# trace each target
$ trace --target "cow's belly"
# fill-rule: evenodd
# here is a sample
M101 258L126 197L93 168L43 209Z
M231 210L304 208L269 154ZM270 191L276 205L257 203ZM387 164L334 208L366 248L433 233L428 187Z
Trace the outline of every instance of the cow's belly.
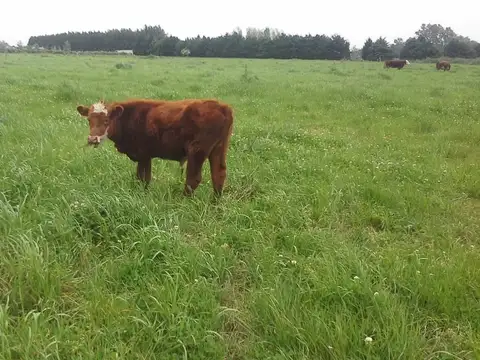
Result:
M186 152L183 139L177 136L172 136L172 132L168 132L160 136L151 136L144 137L141 141L139 140L133 141L133 139L128 139L131 141L123 141L116 144L116 147L119 152L125 154L133 161L139 161L148 158L159 158L168 160L179 161L186 157Z
M173 130L164 132L161 136L156 138L154 142L150 142L150 150L154 157L156 157L168 160L179 161L185 157L186 153L184 143L185 145L184 139L180 135L178 131Z
M168 146L162 145L164 146L157 146L152 152L152 157L155 157L168 160L179 161L186 156L186 153L183 147L175 146Z

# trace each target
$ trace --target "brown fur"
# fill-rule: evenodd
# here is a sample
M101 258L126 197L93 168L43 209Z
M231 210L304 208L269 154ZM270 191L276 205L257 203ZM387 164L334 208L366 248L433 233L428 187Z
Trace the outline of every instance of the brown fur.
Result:
M92 113L93 107L78 106L77 111L83 116L88 118L90 125L89 143L98 146L99 140L95 136L100 136L108 131L107 137L115 143L115 147L119 152L127 155L132 161L137 162L137 178L144 182L147 187L151 180L151 164L152 158L158 158L178 161L181 166L187 161L187 170L184 194L190 196L202 181L202 167L205 160L209 160L214 191L219 196L222 192L226 175L226 156L233 127L233 111L230 106L215 100L206 100L190 99L174 101L134 99L126 101L104 104L108 112L108 116L102 113Z
M448 70L449 71L451 67L450 63L448 61L442 60L444 61L438 61L436 64L436 68L437 70L441 70L443 68L444 71Z
M384 63L384 68L396 68L399 70L403 68L406 64L406 60L386 60Z

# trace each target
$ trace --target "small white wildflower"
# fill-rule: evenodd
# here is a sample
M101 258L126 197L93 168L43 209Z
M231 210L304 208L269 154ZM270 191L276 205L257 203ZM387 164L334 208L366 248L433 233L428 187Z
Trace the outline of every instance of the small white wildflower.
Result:
M296 265L297 261L296 263L296 260L291 260L291 264Z
M194 279L194 282L197 283L198 283L198 279Z
M379 294L380 293L376 292L375 291L374 296L378 296Z
M371 337L367 336L364 340L366 344L369 344L373 342L373 339Z
M358 276L354 276L353 280L354 279L355 280L359 280L360 278Z
M225 243L221 245L221 248L225 249L230 247L229 246L227 243Z
M326 347L330 350L334 349L333 348L333 347L329 345L329 346Z

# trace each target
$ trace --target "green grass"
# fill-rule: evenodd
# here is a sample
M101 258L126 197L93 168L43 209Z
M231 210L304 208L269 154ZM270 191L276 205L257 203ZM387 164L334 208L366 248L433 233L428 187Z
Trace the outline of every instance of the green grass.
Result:
M451 72L437 72L432 64L413 64L400 71L383 69L383 63L215 59L37 55L10 54L0 59L0 359L207 359L211 360L302 359L476 359L480 357L480 228L480 112L480 66L453 64ZM141 97L175 99L190 97L216 97L233 105L236 124L227 160L228 172L225 193L219 203L213 203L209 167L204 165L204 179L193 198L182 197L183 183L177 163L155 159L151 188L145 192L133 179L136 166L108 142L98 149L84 148L89 125L76 111L76 104L89 104L103 97L107 100ZM374 338L370 345L363 342L367 336Z

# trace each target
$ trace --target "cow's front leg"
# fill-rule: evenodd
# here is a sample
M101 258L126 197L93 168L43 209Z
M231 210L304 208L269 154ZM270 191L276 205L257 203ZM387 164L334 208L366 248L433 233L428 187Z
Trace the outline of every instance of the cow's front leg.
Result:
M137 163L136 176L137 180L142 181L143 181L144 175L144 164L140 161L138 162Z
M185 163L187 159L186 157L184 158L179 161L180 171L180 176L183 177L185 167Z
M202 179L202 166L206 159L206 154L201 150L188 155L186 171L187 171L187 174L184 189L184 195L189 196L193 194L193 193L200 183Z
M138 161L137 166L137 179L145 183L145 188L147 188L151 181L151 158L147 159L145 159Z

